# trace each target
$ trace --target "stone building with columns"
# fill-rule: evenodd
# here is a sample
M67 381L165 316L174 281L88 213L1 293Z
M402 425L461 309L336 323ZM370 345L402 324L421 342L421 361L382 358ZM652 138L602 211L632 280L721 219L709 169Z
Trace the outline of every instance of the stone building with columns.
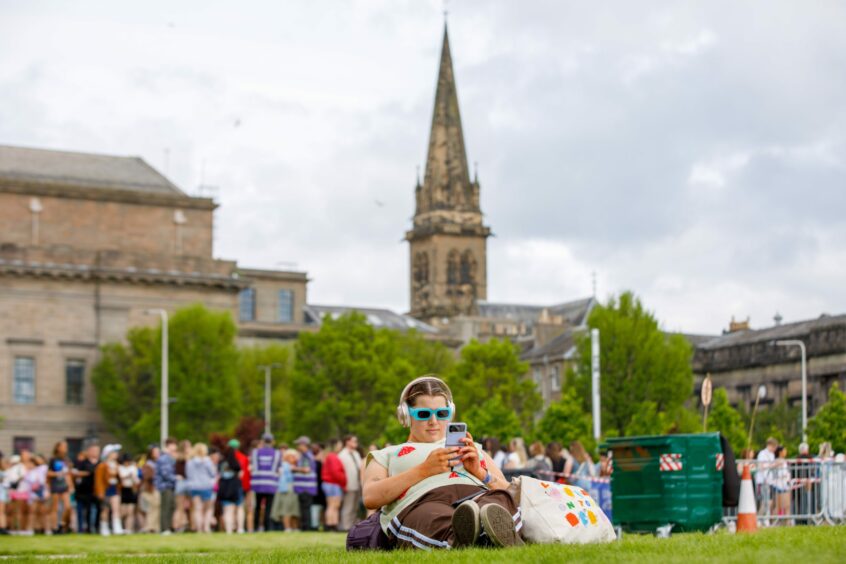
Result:
M45 453L60 439L68 440L73 451L87 439L106 437L90 378L101 344L122 340L131 326L158 323L158 318L144 313L151 308L171 310L197 302L213 309L230 311L239 325L239 340L246 344L294 338L300 330L308 330L304 310L308 280L305 273L240 268L236 262L213 257L214 201L188 195L139 158L0 146L0 418L0 450L7 452L27 447Z

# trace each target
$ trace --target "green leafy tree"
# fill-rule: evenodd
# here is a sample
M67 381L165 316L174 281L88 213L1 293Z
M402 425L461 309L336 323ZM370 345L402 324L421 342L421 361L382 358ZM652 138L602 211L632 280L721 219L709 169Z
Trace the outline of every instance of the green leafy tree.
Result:
M755 417L755 422L752 436L751 447L757 450L764 447L767 438L772 437L788 448L788 456L794 456L798 450L798 445L801 440L801 409L797 406L791 406L784 400L777 404L768 406L760 406ZM747 412L741 412L744 418L744 424L747 436L751 419L751 410Z
M816 414L808 423L808 439L813 452L817 452L822 442L830 442L834 451L838 453L846 452L846 396L835 382L830 389L827 403L822 406Z
M693 378L691 366L692 347L682 335L664 333L653 316L631 292L626 292L604 305L598 305L592 311L588 320L589 327L599 329L601 342L600 353L602 413L602 429L607 434L622 435L628 433L633 417L639 415L642 425L650 426L651 407L641 402L653 402L656 413L670 414L671 418L685 423L690 419L681 409L693 392ZM570 372L568 379L583 399L584 409L590 409L591 345L589 331L579 338L577 345L579 360L576 370Z
M741 415L729 402L726 390L722 388L714 388L711 405L709 411L707 423L707 432L719 432L726 437L736 456L740 456L747 445L747 428Z
M510 341L494 339L484 344L473 340L461 349L460 359L448 379L459 412L463 409L468 411L469 418L471 406L480 406L495 398L517 416L524 435L531 435L535 415L542 405L542 400L531 380L524 377L528 370L528 364L520 361L518 347ZM476 410L477 417L481 415L480 410Z
M287 436L287 419L290 414L290 375L293 362L292 346L279 344L239 348L238 353L238 384L241 391L242 415L264 419L265 409L265 372L261 366L279 365L271 369L271 431L278 436Z
M349 433L357 434L364 443L385 435L385 422L394 413L402 388L412 379L428 373L440 374L449 369L451 360L439 343L428 342L417 332L401 333L387 329L374 329L360 313L351 313L335 319L325 317L319 331L315 333L302 333L297 341L294 367L291 377L291 391L293 398L290 405L289 426L292 435L303 434L322 439Z
M236 327L228 312L213 312L199 304L178 310L169 320L169 392L173 402L169 408L169 430L171 435L196 441L207 439L211 432L232 428L241 410L241 398L237 375L237 350L235 346ZM109 429L129 447L137 451L159 438L160 412L161 328L136 328L129 331L126 344L108 344L103 347L100 362L95 366L92 377L101 411Z
M498 396L494 396L479 404L475 404L464 412L462 420L468 423L468 430L476 441L480 441L485 437L495 437L505 444L512 438L524 435L520 420L512 409L503 403L502 399Z
M538 424L535 437L545 443L555 441L566 447L574 440L579 440L591 453L596 446L592 433L592 423L591 416L583 410L581 402L574 389L569 389L562 394L562 398L549 406L544 413Z

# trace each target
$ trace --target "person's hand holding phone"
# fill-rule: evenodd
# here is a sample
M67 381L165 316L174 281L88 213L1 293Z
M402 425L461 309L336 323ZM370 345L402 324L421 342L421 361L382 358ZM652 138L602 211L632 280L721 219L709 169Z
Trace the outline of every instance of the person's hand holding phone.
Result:
M458 447L447 447L433 450L428 456L424 462L420 464L420 469L423 474L424 478L439 474L445 472L451 471L455 465L459 464L456 454L460 451Z
M465 446L461 447L459 451L459 459L465 470L480 480L484 480L487 473L486 469L482 468L481 462L478 451L475 446L471 435L468 431L465 438L461 440Z

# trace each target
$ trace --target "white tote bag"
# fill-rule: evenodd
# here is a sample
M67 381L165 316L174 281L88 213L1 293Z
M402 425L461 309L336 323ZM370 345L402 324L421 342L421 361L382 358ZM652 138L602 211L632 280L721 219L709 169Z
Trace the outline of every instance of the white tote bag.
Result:
M520 478L519 493L519 503L523 522L522 535L528 543L548 543L581 544L593 542L609 542L616 539L615 531L608 518L586 491L578 487L538 480L524 475Z

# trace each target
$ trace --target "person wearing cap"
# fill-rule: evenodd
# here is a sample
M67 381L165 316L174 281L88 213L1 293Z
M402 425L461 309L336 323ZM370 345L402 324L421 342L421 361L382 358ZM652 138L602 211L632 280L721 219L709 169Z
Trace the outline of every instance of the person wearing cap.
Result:
M301 531L308 531L314 529L311 520L311 506L314 498L317 494L317 481L316 462L310 448L311 440L306 436L301 436L295 440L296 447L300 454L298 463L292 470L294 474L294 491L297 495L300 507L301 521Z
M492 460L468 433L460 442L464 445L445 447L446 430L456 411L451 392L445 382L432 374L409 382L400 395L397 416L401 424L409 428L409 437L405 443L370 452L366 458L363 482L363 498L366 508L382 510L380 523L384 532L401 548L446 549L461 546L470 546L483 542L502 547L523 544L519 531L522 527L520 510L507 488L509 484Z
M218 499L222 505L224 530L228 535L236 531L236 519L237 509L243 504L244 494L241 481L242 467L237 455L240 442L234 438L229 441L218 466Z
M270 532L272 528L271 523L271 513L273 498L278 486L280 466L282 461L281 452L273 447L273 434L265 433L262 438L262 443L260 447L253 450L250 457L251 488L255 496L254 519L254 526L256 531ZM260 519L264 507L264 519Z

